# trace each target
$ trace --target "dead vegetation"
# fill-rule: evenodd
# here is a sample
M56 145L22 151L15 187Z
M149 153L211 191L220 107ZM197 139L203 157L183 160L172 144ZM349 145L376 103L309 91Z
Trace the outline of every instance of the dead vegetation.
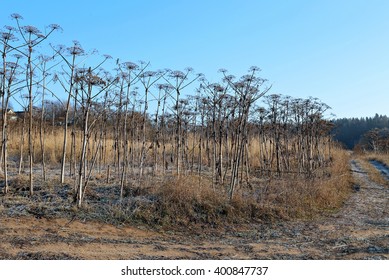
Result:
M371 153L361 152L357 154L355 161L367 172L370 179L371 180L376 183L381 185L388 186L389 188L389 182L385 177L380 170L375 167L372 163L372 161L376 161L383 164L384 166L388 166L389 162L389 158L387 154L377 153L369 152Z
M74 204L74 197L75 189L70 180L68 184L61 185L54 171L46 181L38 177L34 197L29 197L28 186L28 176L23 174L15 176L10 182L10 192L6 195L1 196L2 213L10 216L27 215L32 215L38 218L50 218L63 217L80 219L95 220L117 225L143 224L153 227L184 229L190 227L204 227L219 228L229 224L267 223L282 220L309 219L328 211L334 211L340 207L350 193L352 181L347 163L348 159L343 151L339 150L334 154L333 164L329 167L317 171L314 177L309 178L299 174L289 174L281 177L273 176L257 178L252 185L238 188L232 200L227 197L228 187L215 186L209 178L196 175L180 176L146 177L141 186L132 181L126 186L123 200L119 198L120 187L115 179L111 178L112 184L106 184L105 175L91 177L90 185L85 194L85 203L84 207L77 209Z
M212 83L192 69L151 71L148 63L135 64L117 59L112 72L100 68L110 57L106 55L98 65L89 65L81 45L76 40L71 47L51 47L54 55L35 57L32 46L27 54L17 55L19 46L14 39L27 40L19 25L22 17L14 13L12 17L19 28L8 27L1 32L0 49L2 56L2 68L0 72L2 142L0 155L1 191L0 214L6 217L33 217L39 220L61 219L103 222L115 226L141 225L156 229L181 231L209 229L219 230L228 227L243 227L253 224L271 224L283 221L308 220L338 210L350 194L352 183L348 155L334 144L329 133L333 124L325 118L329 106L315 98L301 99L277 94L267 95L271 87L260 75L259 67L253 67L238 79L222 68L220 82ZM44 99L47 93L60 100L50 86L55 83L59 84L67 98L64 102ZM48 34L43 35L34 28L29 29L30 38L43 38L35 42L42 43L58 26L52 25ZM25 110L16 114L9 107L9 99L17 99ZM38 258L42 252L36 251L31 256L21 251L14 258ZM85 68L76 67L82 62ZM244 250L252 252L248 245ZM27 93L18 97L23 91Z
M88 198L87 208L62 211L67 214L65 218L58 217L58 210L55 218L48 215L49 211L37 203L37 208L29 207L29 213L23 213L26 202L20 197L8 206L13 205L12 216L10 210L6 216L2 208L2 222L0 226L0 259L156 259L288 259L351 259L384 260L389 258L388 246L389 206L387 200L388 188L375 184L369 180L366 171L353 163L353 180L360 188L351 193L340 209L325 212L313 219L294 220L290 221L281 220L244 224L225 224L216 228L204 223L196 227L195 223L186 226L184 230L178 230L179 227L156 227L152 230L143 223L138 223L137 227L124 225L127 215L121 215L121 211L111 212L119 208L102 206L101 213L107 210L106 217L110 216L110 223L101 223L102 215L97 215L92 221L92 201ZM188 196L201 197L201 193L191 189L183 191L177 188L178 193L164 195L171 201L177 198L189 202ZM134 190L133 195L139 199L151 193L148 189ZM186 203L178 211L191 211ZM94 197L103 190L93 188L96 192ZM35 214L46 211L44 216ZM155 188L154 195L161 191ZM9 200L16 196L8 196ZM195 178L189 178L191 183ZM183 220L177 219L177 223ZM113 224L115 214L117 215Z
M268 93L271 87L266 80L259 76L261 69L255 66L250 67L247 73L238 78L221 69L221 78L219 82L210 82L201 74L189 67L183 70L150 70L150 63L142 62L138 64L117 59L112 71L101 68L112 57L105 55L97 65L88 65L89 57L77 40L69 47L49 45L52 52L49 56L35 53L35 48L46 40L60 26L52 24L44 36L37 28L30 26L26 29L21 27L22 17L13 13L14 27L8 25L0 34L0 47L2 67L0 73L1 127L2 142L0 156L0 170L3 175L4 193L8 192L17 168L17 175L27 174L30 196L34 196L34 187L39 188L39 182L34 182L38 168L44 181L48 181L48 164L60 164L60 185L69 179L74 187L74 203L81 209L93 177L106 170L108 183L111 172L120 186L119 200L125 200L125 188L139 188L148 182L163 182L175 176L198 176L201 180L208 179L212 190L232 201L239 189L253 189L256 178L274 178L290 181L290 174L311 179L316 176L316 171L331 166L333 145L329 132L332 126L326 118L326 112L330 107L314 97L304 99ZM10 109L10 99L17 101L24 110L17 113ZM20 50L25 44L30 46L27 53ZM44 98L51 93L52 101ZM60 89L52 89L55 82ZM67 100L61 101L63 94ZM21 46L17 41L25 42Z

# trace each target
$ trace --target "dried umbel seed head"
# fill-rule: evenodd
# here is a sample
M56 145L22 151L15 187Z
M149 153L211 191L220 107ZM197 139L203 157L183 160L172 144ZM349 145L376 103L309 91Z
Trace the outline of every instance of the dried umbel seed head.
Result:
M169 76L173 78L181 79L185 79L186 77L186 75L181 71L173 71L171 72L170 72Z
M25 33L36 35L38 36L41 33L39 29L33 26L29 25L25 26L23 26L22 29Z
M241 82L251 83L255 81L256 78L252 75L245 75L241 77Z
M119 80L120 78L126 80L129 76L129 74L125 72L120 72L119 77L118 75Z
M122 64L122 68L123 67L128 70L135 70L139 68L140 67L136 64L132 62L125 62Z
M74 46L67 48L67 51L72 55L78 56L79 55L83 55L85 52L83 48L79 45L77 45L75 44Z
M220 84L216 83L214 84L211 85L211 86L213 90L213 91L218 92L223 92L224 90L224 89Z
M169 86L168 84L157 84L157 88L160 90L167 90Z
M6 32L1 32L0 35L1 41L5 42L12 41L16 40L16 38L13 34Z
M224 77L223 81L226 82L232 82L235 78L236 77L232 75L228 75Z
M15 27L10 26L7 25L3 27L10 32L13 32L17 30Z
M171 85L169 84L159 84L157 85L158 89L163 90L166 92L168 92L174 89L175 88Z
M143 78L147 78L152 77L156 75L156 72L152 71L148 71L144 72L141 76Z
M249 86L251 87L248 87L247 91L250 95L254 95L258 93L259 92L259 88L254 86Z
M202 73L197 73L196 75L198 76L196 77L200 79L206 76Z
M242 82L237 82L234 84L235 88L239 89L243 89L245 86L246 85Z
M53 30L58 30L62 31L63 30L60 25L56 24L50 24L48 27Z
M199 79L200 83L201 81L200 87L203 88L204 87L203 84L207 84L207 78L206 80L205 76L201 77Z
M19 14L18 13L14 13L10 15L12 16L11 17L17 20L22 19L24 18Z
M258 72L262 70L260 68L256 66L252 66L251 68L250 66L249 72Z

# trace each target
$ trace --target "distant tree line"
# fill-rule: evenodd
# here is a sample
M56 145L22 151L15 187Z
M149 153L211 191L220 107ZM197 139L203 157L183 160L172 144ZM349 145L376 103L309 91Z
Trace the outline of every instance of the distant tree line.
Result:
M334 128L332 132L335 140L339 142L349 149L354 149L357 145L361 145L362 148L368 149L375 149L372 146L369 148L368 141L369 135L377 134L377 138L380 135L387 135L382 131L389 128L389 118L385 115L380 115L376 114L374 117L358 118L343 118L334 120Z

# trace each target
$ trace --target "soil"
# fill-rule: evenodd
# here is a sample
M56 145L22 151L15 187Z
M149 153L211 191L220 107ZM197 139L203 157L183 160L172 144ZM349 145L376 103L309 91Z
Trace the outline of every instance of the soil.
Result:
M39 215L33 212L27 215L10 215L1 210L0 235L0 259L88 259L92 260L105 259L272 259L389 259L389 189L370 181L366 172L353 160L351 166L357 183L352 194L340 210L332 213L326 213L312 221L284 221L280 223L247 225L243 227L229 227L222 230L197 227L179 231L158 230L139 226L117 226L107 223L68 217L59 218L48 215Z

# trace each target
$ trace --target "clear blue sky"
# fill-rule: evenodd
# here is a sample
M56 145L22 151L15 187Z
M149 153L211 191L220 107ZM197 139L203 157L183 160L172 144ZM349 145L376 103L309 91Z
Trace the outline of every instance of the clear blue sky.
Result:
M13 24L9 14L17 12L24 17L23 23L41 28L54 22L62 26L64 32L51 37L54 43L70 45L74 39L80 41L85 49L97 48L101 54L108 54L123 61L150 61L153 69L169 68L177 71L189 66L206 75L209 80L218 81L221 77L217 69L226 68L231 74L242 76L250 66L255 65L262 69L261 75L273 85L271 92L303 98L310 96L317 97L332 107L332 112L338 117L361 117L376 114L389 114L389 1L383 0L235 0L180 0L129 0L91 1L71 0L63 1L23 0L0 0L0 10L1 26Z

